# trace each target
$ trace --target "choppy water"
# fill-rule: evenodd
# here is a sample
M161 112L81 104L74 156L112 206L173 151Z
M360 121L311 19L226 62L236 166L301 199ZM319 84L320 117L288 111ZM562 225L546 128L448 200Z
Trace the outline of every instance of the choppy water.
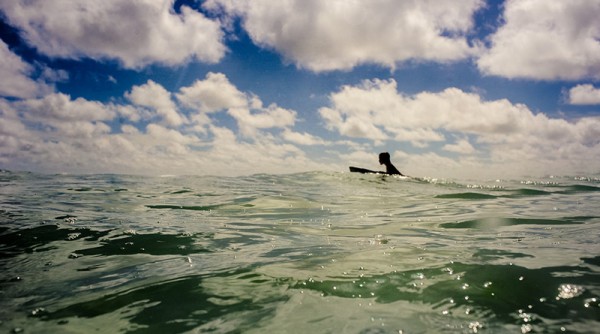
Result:
M510 333L600 332L600 182L598 178L558 177L532 180L480 182L455 182L345 173L307 173L281 176L267 175L233 178L197 177L75 176L1 172L0 177L0 331L32 333L177 333L181 332L250 333Z

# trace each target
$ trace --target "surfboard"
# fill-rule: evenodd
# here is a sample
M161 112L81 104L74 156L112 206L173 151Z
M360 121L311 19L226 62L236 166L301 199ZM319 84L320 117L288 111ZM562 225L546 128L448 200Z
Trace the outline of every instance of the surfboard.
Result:
M367 169L351 166L349 168L351 173L352 172L361 173L365 174L369 173L378 174L386 174L386 173L379 171L375 171Z
M388 175L392 175L382 171L375 171L363 168L351 166L349 168L350 172L360 173L365 174L375 174ZM398 176L402 178L408 178L408 176L401 174L394 174L394 176Z

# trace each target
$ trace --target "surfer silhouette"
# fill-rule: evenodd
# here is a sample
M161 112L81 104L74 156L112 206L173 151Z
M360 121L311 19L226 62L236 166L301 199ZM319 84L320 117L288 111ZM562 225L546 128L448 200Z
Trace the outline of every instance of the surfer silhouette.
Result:
M401 172L397 170L395 166L391 163L390 156L389 152L384 152L379 154L379 163L386 166L386 172L378 171L374 171L362 168L357 167L349 166L351 172L364 173L386 174L391 175L396 175L405 176Z
M390 158L390 154L388 152L384 152L379 154L379 163L386 166L386 173L390 175L398 175L403 176L403 174L399 171L397 169L391 162Z

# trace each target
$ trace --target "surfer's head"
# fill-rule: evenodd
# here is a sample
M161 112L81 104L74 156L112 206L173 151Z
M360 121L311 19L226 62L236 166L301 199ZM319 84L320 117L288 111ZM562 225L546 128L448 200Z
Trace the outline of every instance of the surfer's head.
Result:
M379 163L382 164L387 164L391 163L390 158L390 154L388 152L384 152L379 154Z

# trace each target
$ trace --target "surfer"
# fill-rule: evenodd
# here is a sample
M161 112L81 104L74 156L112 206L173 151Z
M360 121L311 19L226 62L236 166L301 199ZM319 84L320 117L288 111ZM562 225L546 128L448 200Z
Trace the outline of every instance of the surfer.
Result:
M390 158L390 154L388 152L384 152L379 154L379 163L386 166L386 173L390 175L397 175L404 176L401 172L397 170L397 169L391 162Z
M379 163L386 166L386 172L378 171L374 171L367 169L357 167L349 166L351 172L363 173L384 174L405 176L397 170L395 166L391 163L390 156L389 152L384 152L379 154Z

